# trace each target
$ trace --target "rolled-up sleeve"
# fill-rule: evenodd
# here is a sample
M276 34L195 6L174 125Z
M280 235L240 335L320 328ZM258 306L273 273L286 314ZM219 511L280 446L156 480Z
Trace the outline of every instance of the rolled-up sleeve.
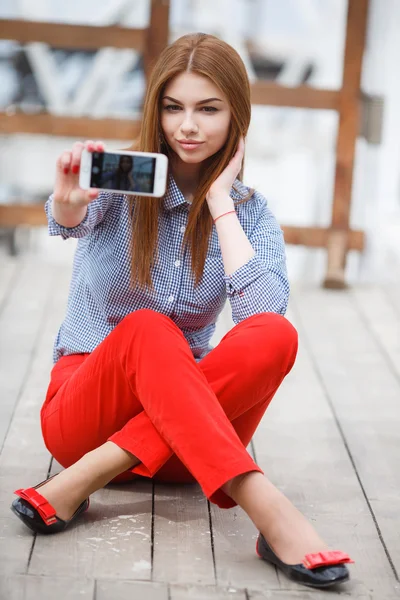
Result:
M45 204L45 211L48 222L48 232L50 236L61 236L64 240L70 238L81 238L87 235L93 230L96 225L102 221L108 208L111 204L113 199L113 194L105 192L101 192L95 200L90 203L85 217L81 223L74 227L65 227L59 224L54 218L51 210L53 197L53 193Z
M232 274L225 277L227 295L231 305L233 322L236 324L253 315L264 312L272 312L284 315L286 311L288 303L290 288L287 275L285 247L283 233L275 217L267 205L265 198L260 194L256 192L255 213L253 217L254 224L248 236L250 242L255 252L254 256Z

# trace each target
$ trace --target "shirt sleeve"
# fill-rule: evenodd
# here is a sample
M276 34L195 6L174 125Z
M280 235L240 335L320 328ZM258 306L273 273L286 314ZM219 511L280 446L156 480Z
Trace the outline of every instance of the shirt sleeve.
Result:
M97 198L88 205L88 209L85 217L81 223L74 227L65 227L59 224L54 218L51 211L53 197L53 193L45 204L45 211L48 222L48 231L50 236L60 236L65 240L69 238L81 238L87 235L93 231L94 227L102 221L108 208L111 204L114 196L110 193L104 192L100 192Z
M264 312L272 312L284 315L288 304L290 288L287 275L285 247L283 233L275 217L267 205L265 198L255 191L257 198L257 205L254 216L255 224L248 236L249 240L256 254L232 274L225 277L227 295L231 305L233 322L236 324L253 315Z

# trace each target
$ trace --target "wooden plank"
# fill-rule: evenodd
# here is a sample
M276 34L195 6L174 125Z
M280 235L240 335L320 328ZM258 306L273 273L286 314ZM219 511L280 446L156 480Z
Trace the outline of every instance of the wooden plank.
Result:
M156 600L169 600L168 590L168 586L164 584L149 582L126 581L113 579L107 580L99 579L96 583L96 593L95 600L133 600L137 599Z
M138 480L129 484L116 485L111 484L92 495L89 510L77 526L63 533L62 542L59 536L41 537L37 539L30 563L29 574L50 576L55 572L61 576L67 577L72 573L84 578L104 578L150 580L151 576L151 531L152 509L152 481ZM50 475L58 473L63 469L54 459Z
M5 135L19 133L48 135L72 137L83 139L91 139L95 140L99 139L132 140L139 134L140 128L140 121L131 119L123 119L109 118L95 119L84 117L56 116L45 112L33 114L0 112L0 134Z
M7 226L23 225L38 226L47 225L47 221L42 204L16 204L0 205L0 224ZM288 226L282 225L286 244L303 245L310 247L326 247L330 236L330 230L327 228L294 226ZM357 230L350 230L347 235L348 239L348 248L354 250L363 250L365 241L365 236L364 232Z
M387 298L390 303L392 308L399 317L400 315L400 285L397 280L389 284L386 284L383 288Z
M20 575L21 576L3 577L0 583L0 597L9 600L53 600L57 598L64 600L94 600L94 581L86 580L85 579L61 578L55 576L46 578L41 577Z
M151 576L151 530L152 508L152 485L150 481L138 480L131 484L117 485L109 485L92 495L90 508L76 527L69 529L60 536L37 537L29 568L29 574L50 576L54 573L66 577L73 573L76 577L93 578L105 578L149 580Z
M65 311L69 282L70 269L58 265L44 264L39 261L27 261L22 277L26 278L26 271L30 272L32 278L29 292L32 296L34 291L43 288L45 295L40 297L38 301L46 317L40 329L40 334L37 339L25 384L22 390L20 399L14 413L12 422L0 456L0 468L28 471L44 464L48 465L50 456L43 443L38 417L40 409L45 397L51 369L53 365L52 358L52 352L54 340ZM10 347L9 335L14 335L15 322L4 332L7 346ZM33 313L30 317L31 321L40 319ZM50 284L43 279L43 272L45 272ZM23 322L21 329L26 332L26 327ZM19 301L26 303L26 296ZM16 314L9 317L15 321ZM32 285L33 280L36 285Z
M258 532L249 518L239 506L229 510L222 510L212 504L211 506L215 561L218 585L229 586L236 588L250 588L254 590L279 589L279 583L275 569L269 567L256 556L255 548Z
M32 358L46 311L46 301L49 295L52 277L52 271L47 267L27 261L23 266L18 274L18 278L8 296L0 317L0 387L3 391L0 406L0 449L3 443L16 402L23 387L25 377L29 370Z
M134 49L143 52L146 42L146 29L138 29L113 26L92 26L51 22L33 21L13 19L0 19L0 39L14 40L24 44L32 42L43 42L54 48L60 48L80 50L96 50L105 46Z
M344 62L343 81L341 93L340 114L337 142L337 158L332 216L332 223L335 228L348 228L350 211L351 192L353 177L353 169L356 139L358 134L360 110L360 91L361 75L366 33L368 5L368 0L349 0L348 7L346 37L344 56Z
M183 485L156 483L155 488L154 511L154 544L153 567L153 580L180 583L215 584L214 566L212 553L209 517L207 501L198 485L192 484Z
M5 311L2 316L8 318L9 324L0 323L2 334L1 340L16 363L13 367L4 362L3 356L0 361L0 372L4 369L8 382L16 375L14 384L22 390L0 457L0 572L9 575L13 573L22 573L26 570L34 538L31 533L11 512L9 508L13 498L13 491L21 487L28 487L37 483L46 478L49 466L50 456L43 443L39 421L39 412L45 395L50 369L52 365L51 354L56 328L59 324L60 314L64 307L59 295L62 288L61 281L56 277L57 269L49 265L42 265L35 261L25 262L21 271L21 276L10 299L14 312ZM2 400L1 406L6 405L7 397L7 389L2 380L0 384ZM24 356L20 347L29 352L34 342L36 350L29 356ZM41 323L40 310L46 314L46 320ZM40 333L35 341L35 327L39 329ZM6 414L0 422L7 425ZM50 295L50 303L45 302ZM19 341L16 347L14 338ZM37 310L32 310L36 303Z
M16 280L17 273L20 266L16 258L12 258L8 256L1 254L0 257L0 315L8 296L11 292Z
M33 226L47 226L47 218L44 209L44 204L7 204L5 205L0 205L0 224L7 227L24 225Z
M361 288L355 288L351 291L351 295L354 299L359 310L377 344L383 353L387 363L400 380L400 312L397 312L389 300L383 288L369 286Z
M359 129L361 101L360 90L362 63L365 45L367 22L368 0L348 0L348 6L343 78L342 89L340 95L339 125L337 139L334 193L332 208L332 225L334 229L345 230L349 228L351 197L353 179L355 148ZM338 278L336 264L330 265L331 261L335 262L335 247L328 252L328 273L334 269L336 270L335 279L344 281L344 272L346 252L341 244L341 271Z
M306 438L311 444L309 451L311 472L305 472L305 454L291 444L291 453L301 455L304 466L298 475L306 475L307 488L313 490L313 495L326 513L321 525L335 545L344 546L357 562L352 571L363 587L362 591L393 593L396 583L391 565L372 519L376 520L384 544L395 568L400 572L400 555L399 532L393 525L398 503L400 451L398 428L400 417L399 393L400 385L355 307L348 293L337 293L320 290L303 291L295 294L295 302L301 321L301 337L308 346L317 372L312 376L321 380L320 396L310 401L310 395L296 389L296 403L301 398L301 414L295 414L296 404L290 409L298 419L314 419L323 405L335 417L336 427L331 416L329 430L321 423L316 422ZM351 467L338 433L338 427L353 463ZM322 398L323 390L328 394L330 411ZM304 428L296 423L296 441ZM326 442L330 439L335 443L331 449ZM313 455L319 460L310 461ZM359 482L355 481L354 468ZM367 501L367 505L363 500L362 493Z
M347 286L344 276L344 266L348 250L349 234L349 230L331 230L328 236L327 243L327 250L328 256L326 276L324 282L324 287L328 289L345 289Z
M244 591L232 588L228 589L224 589L219 587L203 586L170 586L170 600L246 600L247 597Z
M289 226L283 225L282 229L284 233L285 242L288 244L299 245L303 245L309 247L327 247L331 236L331 232L330 228L314 227ZM363 231L357 230L349 230L347 233L347 249L363 251L365 244L365 235Z
M151 0L150 11L150 22L146 34L146 43L144 49L144 67L146 75L146 79L148 79L152 68L162 51L167 46L169 39L169 24L170 0Z
M313 88L307 85L303 85L295 87L286 87L276 83L260 80L251 84L251 103L256 104L274 106L283 106L297 108L322 109L338 110L340 106L340 91Z

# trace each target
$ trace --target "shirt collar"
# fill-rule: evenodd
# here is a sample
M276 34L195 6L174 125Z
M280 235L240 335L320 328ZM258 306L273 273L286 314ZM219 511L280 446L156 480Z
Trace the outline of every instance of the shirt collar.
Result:
M167 191L164 197L164 206L166 210L171 210L182 204L190 207L190 203L187 202L182 193L178 187L172 175L169 175L168 186ZM241 200L247 191L244 185L240 180L236 179L234 183L235 189L232 187L230 194L231 198L235 200Z
M168 186L167 191L164 198L164 206L166 210L171 210L182 204L190 205L185 199L182 193L178 187L172 175L169 175Z

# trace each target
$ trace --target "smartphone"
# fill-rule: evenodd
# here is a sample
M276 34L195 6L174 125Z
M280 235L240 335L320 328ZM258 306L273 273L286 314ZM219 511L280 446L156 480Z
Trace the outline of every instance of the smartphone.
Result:
M88 152L85 148L82 153L79 182L80 187L84 189L97 188L119 193L155 197L160 197L165 194L167 182L168 159L164 154L156 153L123 151Z

